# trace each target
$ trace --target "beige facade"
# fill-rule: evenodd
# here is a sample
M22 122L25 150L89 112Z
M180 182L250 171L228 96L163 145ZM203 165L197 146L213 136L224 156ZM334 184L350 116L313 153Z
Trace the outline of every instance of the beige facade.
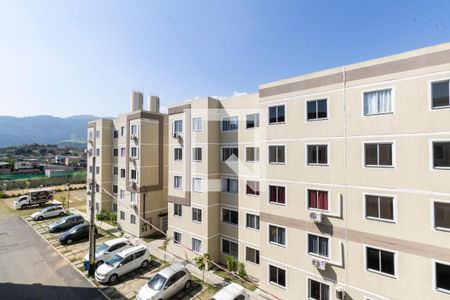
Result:
M143 221L144 219L162 230L167 230L167 137L167 115L159 113L159 99L153 96L149 97L148 110L143 109L143 94L134 91L131 95L131 112L123 114L112 120L104 119L93 121L88 124L88 184L91 182L92 172L96 172L95 182L103 188L98 188L95 197L95 212L103 210L116 212L119 226L125 231L139 237L152 234L156 231ZM96 165L93 169L93 157L96 157ZM90 196L87 198L89 208ZM89 189L93 188L91 183Z
M260 288L282 299L340 299L343 293L347 299L448 299L450 295L450 146L450 104L448 100L450 72L450 43L261 85L257 93L222 100L207 98L189 101L169 108L168 153L168 234L184 246L171 242L168 250L182 257L192 258L194 254L185 248L201 253L208 252L215 261L225 263L226 256L233 255L246 264L247 273L258 280Z

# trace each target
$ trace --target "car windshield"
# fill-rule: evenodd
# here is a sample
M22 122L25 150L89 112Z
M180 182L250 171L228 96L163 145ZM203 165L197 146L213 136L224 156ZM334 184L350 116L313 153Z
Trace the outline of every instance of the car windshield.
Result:
M81 227L78 226L76 226L72 228L72 229L68 232L72 234L76 232L77 232L77 230Z
M107 265L111 267L116 267L123 259L124 258L118 255L116 255L114 256L107 261L106 262Z
M102 243L102 244L96 247L96 254L100 254L104 252L109 249L109 246L104 243Z
M158 273L154 277L149 280L148 285L151 289L156 290L161 290L164 285L167 279L163 276Z
M63 218L55 222L57 224L61 224L66 223L64 222L68 219L67 218Z

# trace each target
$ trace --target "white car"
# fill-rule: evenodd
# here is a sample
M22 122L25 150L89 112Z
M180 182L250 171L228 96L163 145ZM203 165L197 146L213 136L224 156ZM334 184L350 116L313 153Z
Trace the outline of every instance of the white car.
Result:
M114 238L116 239L109 240L103 243L96 247L95 252L95 259L97 268L106 261L118 253L122 251L131 247L132 246L128 239L124 238ZM89 264L89 253L87 253L84 258L84 264L87 271Z
M249 300L250 298L244 287L241 286L235 283L231 283L220 290L213 296L211 300Z
M65 213L65 208L64 210L63 206L57 205L55 206L50 206L45 208L38 212L36 212L31 215L31 218L36 221L37 220L42 220L45 218L60 216L63 216Z
M147 247L143 245L139 245L127 249L120 252L113 256L98 268L95 273L95 277L98 282L105 283L115 283L119 277L129 272L141 267L145 268L149 266L150 258L150 253Z
M170 266L165 268L160 271L149 280L147 284L142 287L139 291L136 298L138 300L159 300L168 299L175 295L179 292L184 289L189 289L191 286L191 273L187 270L185 266L181 264L173 264Z

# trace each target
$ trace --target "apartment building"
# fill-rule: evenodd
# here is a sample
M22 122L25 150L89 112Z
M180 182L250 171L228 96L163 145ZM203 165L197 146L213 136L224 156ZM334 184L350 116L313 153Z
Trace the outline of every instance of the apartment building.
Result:
M450 299L450 43L431 47L260 85L257 93L226 99L202 98L169 107L168 197L169 235L174 238L168 250L188 259L194 256L186 247L199 254L208 252L215 261L225 263L226 256L233 256L246 265L247 274L256 279L262 289L281 299Z
M130 96L131 108L129 113L122 114L114 119L100 119L88 123L88 142L87 146L88 156L87 176L88 190L96 189L94 208L96 213L102 210L117 212L118 225L125 231L139 237L150 235L155 232L154 228L144 222L143 219L163 230L167 229L167 144L167 115L159 112L159 98L154 96L148 97L148 110L143 110L143 94L139 92L132 92ZM87 195L87 207L90 207L91 195ZM95 188L92 183L92 176L95 171ZM95 157L95 166L92 164Z

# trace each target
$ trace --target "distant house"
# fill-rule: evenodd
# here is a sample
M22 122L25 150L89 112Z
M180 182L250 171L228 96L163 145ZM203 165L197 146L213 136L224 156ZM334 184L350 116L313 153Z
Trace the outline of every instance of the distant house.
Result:
M11 172L11 170L12 164L7 162L0 162L0 174L7 174Z

